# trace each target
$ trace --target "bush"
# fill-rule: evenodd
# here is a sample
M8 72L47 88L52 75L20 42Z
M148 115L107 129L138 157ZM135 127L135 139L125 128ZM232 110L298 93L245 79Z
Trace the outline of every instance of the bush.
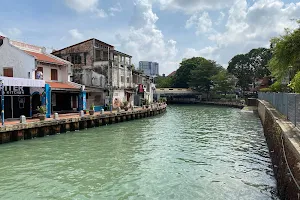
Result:
M272 92L272 89L268 87L269 88L262 88L258 91L263 92Z
M290 88L296 93L300 93L300 72L298 72L294 77L289 85Z
M38 109L39 113L42 114L46 114L46 106L39 106Z

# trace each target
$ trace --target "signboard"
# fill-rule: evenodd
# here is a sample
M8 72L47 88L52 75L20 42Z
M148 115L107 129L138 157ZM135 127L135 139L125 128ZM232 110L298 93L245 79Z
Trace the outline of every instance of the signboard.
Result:
M38 80L30 79L20 78L4 77L0 77L0 80L2 80L4 86L15 86L32 87L45 87L45 81L43 80Z
M17 95L30 95L30 91L29 87L17 86L3 86L4 90L4 95L14 96Z

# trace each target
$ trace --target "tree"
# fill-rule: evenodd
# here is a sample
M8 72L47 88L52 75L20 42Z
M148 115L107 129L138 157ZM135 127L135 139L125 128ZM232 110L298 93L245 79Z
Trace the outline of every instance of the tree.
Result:
M191 72L190 79L188 83L190 87L200 92L206 93L208 98L211 88L213 84L212 80L212 76L216 75L222 68L220 65L216 64L216 62L215 61L207 60L203 58L199 57L198 59L193 61L197 61L197 63L195 69L191 70Z
M207 83L207 79L210 79L212 75L216 74L218 70L222 67L215 62L215 61L208 60L202 57L192 57L194 58L187 59L183 59L178 70L176 72L174 79L174 87L180 88L184 88L193 87L199 90L203 89L204 83L208 84ZM208 87L207 84L206 87Z
M155 78L156 82L156 87L159 88L169 88L173 87L173 77L167 77L159 76Z
M214 88L213 90L217 92L220 92L226 95L229 92L233 89L235 85L234 81L234 77L231 75L225 70L220 70L219 73L213 76L212 75L213 86L214 84Z
M253 49L249 52L246 54L240 54L233 57L229 62L228 69L227 67L228 72L232 74L238 78L238 85L244 90L248 90L249 86L249 84L254 84L255 80L255 79L262 78L266 76L270 75L270 71L268 70L267 65L272 56L270 49L263 48L259 48L257 49Z
M286 29L285 35L284 35L277 37L271 39L271 48L273 55L273 56L269 63L269 67L272 73L278 80L281 80L289 75L291 79L295 74L296 72L300 70L300 28L297 29L293 31Z

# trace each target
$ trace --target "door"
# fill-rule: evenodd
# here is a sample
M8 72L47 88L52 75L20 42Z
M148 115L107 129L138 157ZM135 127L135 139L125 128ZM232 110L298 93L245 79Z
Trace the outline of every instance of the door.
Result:
M12 100L12 97L10 96L5 96L4 99L4 114L5 118L4 116L5 119L10 118L12 118L12 102L11 104Z
M30 97L28 96L14 96L13 99L13 118L18 118L22 115L29 117L30 113Z

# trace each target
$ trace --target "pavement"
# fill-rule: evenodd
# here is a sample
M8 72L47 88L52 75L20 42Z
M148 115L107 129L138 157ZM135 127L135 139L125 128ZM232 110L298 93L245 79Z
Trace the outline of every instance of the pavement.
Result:
M59 114L59 119L65 119L76 118L80 118L80 114L79 112L77 113L71 113L63 114ZM5 125L11 125L20 124L20 119L15 119L17 120L5 120L4 126ZM41 121L37 118L27 118L26 121L28 123L34 122L38 122ZM51 115L51 118L46 118L45 121L49 121L54 120L53 117L55 115ZM143 110L143 108L141 107L137 108L134 108L135 111L139 110ZM111 114L111 112L110 111L105 111L104 114ZM94 116L95 115L99 115L102 113L100 112L95 112ZM117 113L117 110L113 110L112 113ZM89 114L85 114L85 116L89 116ZM1 123L0 122L0 127L2 127ZM126 110L121 110L124 111Z

